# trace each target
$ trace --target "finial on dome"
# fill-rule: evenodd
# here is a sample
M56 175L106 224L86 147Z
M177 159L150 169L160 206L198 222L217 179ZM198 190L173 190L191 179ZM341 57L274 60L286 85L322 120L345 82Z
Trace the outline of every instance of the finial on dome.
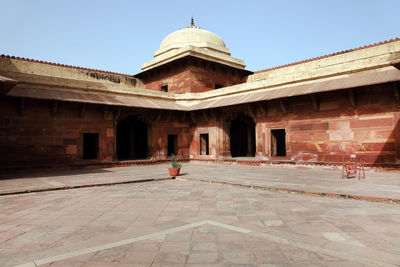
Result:
M190 27L195 27L193 16L192 16L191 21L191 23Z

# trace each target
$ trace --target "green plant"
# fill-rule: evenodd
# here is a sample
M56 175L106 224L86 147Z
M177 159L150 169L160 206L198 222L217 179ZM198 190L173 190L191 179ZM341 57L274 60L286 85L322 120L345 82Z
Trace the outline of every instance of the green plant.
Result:
M171 162L172 168L176 169L177 168L181 168L182 164L175 158L175 155L172 155L172 159Z

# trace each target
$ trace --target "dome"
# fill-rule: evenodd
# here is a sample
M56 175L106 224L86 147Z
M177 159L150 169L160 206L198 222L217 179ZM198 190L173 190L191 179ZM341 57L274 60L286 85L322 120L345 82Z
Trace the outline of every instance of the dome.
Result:
M219 63L238 69L244 69L245 66L244 61L231 57L230 51L229 51L221 37L211 32L195 26L192 18L191 24L190 26L174 32L165 37L160 44L160 48L154 52L154 59L147 62L142 65L142 71L146 71L160 66L165 64L188 56Z
M198 27L192 26L174 32L170 34L164 38L160 45L160 50L166 50L172 48L178 48L190 45L198 47L203 47L208 45L206 44L211 44L225 51L226 47L224 41L217 35L209 31L200 28Z

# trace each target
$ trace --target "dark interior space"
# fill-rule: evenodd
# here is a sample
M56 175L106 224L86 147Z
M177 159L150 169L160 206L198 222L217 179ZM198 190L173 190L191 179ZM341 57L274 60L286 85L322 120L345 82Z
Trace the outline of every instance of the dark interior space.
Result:
M148 138L147 127L145 123L132 116L125 119L120 121L117 126L117 156L118 160L124 160L143 159L147 158L148 150Z
M168 135L168 156L176 155L177 153L177 144L178 136L176 135Z
M286 134L285 129L273 129L275 130L271 130L271 156L286 156Z
M168 92L168 85L161 85L161 91L164 92Z
M97 159L98 157L99 138L99 134L97 133L83 133L83 159Z
M209 135L207 134L200 134L200 155L209 155Z
M241 116L231 121L230 134L230 139L231 157L255 157L255 123L250 117L246 116Z

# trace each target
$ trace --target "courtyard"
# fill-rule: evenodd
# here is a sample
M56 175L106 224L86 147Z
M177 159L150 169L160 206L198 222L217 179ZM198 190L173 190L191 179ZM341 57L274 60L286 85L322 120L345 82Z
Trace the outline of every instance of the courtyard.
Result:
M41 171L3 175L0 180L0 266L247 266L395 266L400 264L400 234L398 227L400 220L400 173L367 171L367 180L341 179L341 170L337 168L286 166L247 166L198 163L184 163L181 176L171 179L167 175L167 164L130 167Z

